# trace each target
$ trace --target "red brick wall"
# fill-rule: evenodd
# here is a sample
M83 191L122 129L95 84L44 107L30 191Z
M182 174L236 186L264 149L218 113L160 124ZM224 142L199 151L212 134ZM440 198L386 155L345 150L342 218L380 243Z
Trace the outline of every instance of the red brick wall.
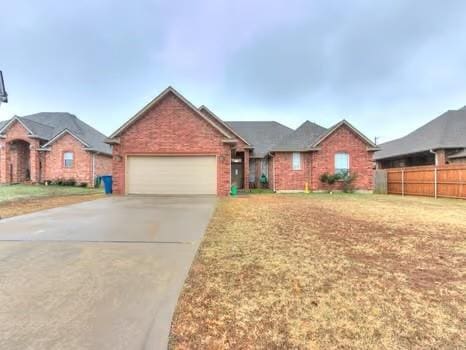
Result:
M284 190L304 190L306 182L310 183L310 169L309 165L311 156L310 153L305 153L301 152L301 170L293 170L292 165L292 153L288 152L277 152L274 157L275 169L275 188L277 191Z
M447 159L445 149L440 149L435 152L436 154L436 165L439 166L443 166L447 164Z
M112 175L112 157L99 154L95 156L95 176L110 175Z
M15 140L22 140L28 143L30 151L29 155L30 161L29 167L31 180L34 182L39 181L38 166L38 152L36 151L39 147L39 140L29 138L27 130L18 122L16 120L8 129L4 139L0 139L0 183L10 183L10 165L13 161L14 176L13 181L18 180L18 163L16 160L16 151L11 152L11 142ZM20 169L19 173L24 173L24 169Z
M312 167L311 171L312 183L312 189L322 189L323 187L319 179L320 175L325 172L335 173L334 162L334 157L337 152L345 152L349 154L350 172L358 175L354 184L357 189L372 190L373 186L373 164L372 162L373 152L367 150L368 145L348 127L343 125L320 144L320 150L312 154Z
M50 181L58 179L74 179L78 182L86 182L91 186L93 182L91 179L92 161L92 154L82 148L85 147L75 138L68 134L64 134L63 136L52 144L49 151L44 153L44 164L42 164L44 176L43 181ZM66 152L74 152L74 162L73 167L67 169L64 165L64 161L63 154Z
M247 190L249 189L249 154L249 150L245 150L244 153L244 158L243 162L244 170L244 189Z
M292 152L280 152L276 153L274 158L275 166L275 185L277 191L284 190L303 190L307 181L312 190L320 190L324 188L319 179L320 175L326 172L335 173L334 162L335 154L339 152L345 152L349 154L350 160L350 171L357 174L357 178L354 184L357 189L371 190L373 178L372 159L373 152L367 151L367 144L349 128L343 125L326 139L319 146L320 150L315 152L301 153L301 170L292 170Z
M8 130L5 139L0 139L0 183L10 183L10 164L13 164L13 182L24 181L25 177L26 169L30 170L31 182L48 181L58 179L69 179L73 178L80 182L85 182L92 186L94 182L92 178L92 154L84 150L82 144L69 134L66 134L51 145L49 152L39 152L40 144L39 140L29 138L27 130L18 122L14 122ZM107 174L111 174L112 163L111 156L96 155L96 172L99 176L101 172ZM74 164L73 168L65 168L63 162L63 152L70 151L74 152ZM22 140L28 142L28 145L19 143L13 147L11 142L17 140ZM29 155L25 153L29 147Z
M273 157L269 157L268 160L268 187L269 189L273 189L274 177L274 159Z
M127 156L134 154L197 155L217 155L217 194L226 195L230 192L231 160L231 147L221 141L226 137L193 111L174 95L170 93L155 105L120 135L120 144L113 147L113 189L116 194L125 194L125 161Z
M17 140L10 144L10 161L12 173L11 174L11 178L13 183L18 183L23 182L30 179L30 154L29 143L22 141Z

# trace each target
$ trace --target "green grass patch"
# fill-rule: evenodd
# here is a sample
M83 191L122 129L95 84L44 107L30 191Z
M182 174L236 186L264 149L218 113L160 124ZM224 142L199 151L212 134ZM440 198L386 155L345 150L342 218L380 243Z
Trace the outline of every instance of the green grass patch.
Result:
M103 189L94 189L78 187L49 185L50 186L38 185L25 185L19 184L17 185L4 185L0 186L0 203L9 201L32 198L43 197L51 197L60 196L79 195L102 193Z
M265 188L264 189L260 188L253 188L255 189L250 189L250 192L248 193L255 194L271 194L276 193L273 190Z

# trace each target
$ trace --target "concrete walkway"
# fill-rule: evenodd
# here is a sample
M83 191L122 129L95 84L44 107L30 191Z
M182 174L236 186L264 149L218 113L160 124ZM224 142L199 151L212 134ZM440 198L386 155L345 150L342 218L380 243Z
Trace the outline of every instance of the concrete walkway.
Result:
M114 197L45 211L0 221L0 349L166 349L172 315L184 281L215 206L216 199L212 197Z

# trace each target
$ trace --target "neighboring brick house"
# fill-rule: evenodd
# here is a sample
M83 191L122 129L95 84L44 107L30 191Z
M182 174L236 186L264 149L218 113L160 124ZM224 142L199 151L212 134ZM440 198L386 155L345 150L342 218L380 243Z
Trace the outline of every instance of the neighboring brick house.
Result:
M93 186L95 177L100 175L111 174L112 169L111 148L105 141L105 136L70 113L50 113L46 112L21 117L16 116L6 121L0 122L0 184L7 184L27 182L34 183L40 183L62 179L68 180L73 179L78 183L83 183Z
M466 163L466 106L460 109L448 111L407 135L401 138L378 145L381 150L375 154L374 159L379 169L417 166L432 165L444 166L449 164Z
M114 192L121 194L207 194L228 195L232 182L245 189L257 185L262 173L268 178L268 187L278 191L303 191L307 182L311 189L317 190L323 188L318 179L322 173L346 170L357 174L356 189L372 189L372 156L377 147L345 120L329 129L307 122L295 131L276 122L225 122L204 106L197 108L170 86L110 136L107 142L113 146L113 162Z

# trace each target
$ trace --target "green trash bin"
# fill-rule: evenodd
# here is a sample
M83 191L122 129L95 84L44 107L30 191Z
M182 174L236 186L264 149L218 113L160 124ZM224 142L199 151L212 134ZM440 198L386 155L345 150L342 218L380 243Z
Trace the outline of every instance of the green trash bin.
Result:
M95 188L100 188L102 180L101 176L97 176L95 179Z
M236 196L238 192L238 189L236 184L234 184L231 186L231 190L230 194L233 196Z

